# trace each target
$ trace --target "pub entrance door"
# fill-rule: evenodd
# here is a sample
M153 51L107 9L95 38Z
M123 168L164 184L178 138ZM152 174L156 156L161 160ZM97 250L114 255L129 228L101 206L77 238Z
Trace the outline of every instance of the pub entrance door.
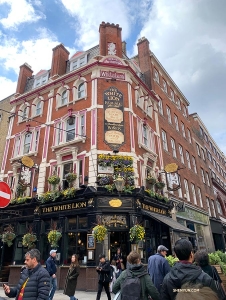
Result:
M110 254L110 258L112 261L116 253L118 247L119 249L120 247L123 258L123 261L126 262L126 258L130 251L129 246L129 235L128 231L114 231L110 232L110 248L109 246Z

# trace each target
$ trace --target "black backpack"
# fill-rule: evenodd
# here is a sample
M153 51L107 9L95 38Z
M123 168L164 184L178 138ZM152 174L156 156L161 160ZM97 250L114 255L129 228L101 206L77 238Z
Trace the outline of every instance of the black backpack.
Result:
M129 270L126 270L127 274L127 276L121 285L121 300L141 300L141 287L140 278L145 275L148 274L146 271L136 276Z
M110 283L113 279L114 273L114 269L111 265L110 267Z

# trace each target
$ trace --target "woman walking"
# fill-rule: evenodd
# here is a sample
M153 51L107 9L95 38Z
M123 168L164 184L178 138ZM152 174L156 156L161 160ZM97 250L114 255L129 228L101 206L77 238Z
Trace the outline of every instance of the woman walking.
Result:
M75 292L77 283L77 277L79 276L80 268L78 261L78 258L76 254L73 254L71 258L71 264L68 271L65 282L64 290L64 294L70 297L70 300L79 300L74 296Z

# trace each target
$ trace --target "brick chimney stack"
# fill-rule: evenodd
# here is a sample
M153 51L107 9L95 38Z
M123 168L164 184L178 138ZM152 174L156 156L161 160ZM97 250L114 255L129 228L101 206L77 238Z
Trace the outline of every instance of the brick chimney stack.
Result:
M125 55L127 55L126 44L127 46L127 44L124 40L122 43L122 50Z
M27 78L32 76L33 71L31 70L31 66L29 64L25 63L24 64L20 66L20 70L18 79L17 84L16 93L22 94L24 93L27 80Z
M142 73L144 73L145 77L146 84L148 85L150 89L152 89L151 84L151 60L150 53L149 42L145 37L141 37L143 38L139 39L137 44L138 48L138 53L139 65Z
M65 48L63 44L59 44L59 45L52 49L53 53L52 58L52 63L51 67L50 76L51 78L56 75L58 75L60 76L65 74L66 72L66 63L69 58L69 51Z
M122 58L122 43L121 34L122 28L119 27L119 24L117 24L111 23L113 24L102 22L99 27L100 38L99 43L100 51L100 55L104 56L109 55L115 55L121 58ZM110 52L109 51L109 47L110 43L113 43L114 45L110 44L112 45Z

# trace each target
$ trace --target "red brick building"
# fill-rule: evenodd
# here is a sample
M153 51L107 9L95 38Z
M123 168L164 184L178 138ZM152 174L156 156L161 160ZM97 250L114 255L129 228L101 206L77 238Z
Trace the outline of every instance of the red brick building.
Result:
M126 54L126 44L121 39L121 29L118 25L101 22L99 30L100 34L99 45L88 50L78 52L71 56L62 43L54 48L50 70L42 70L34 75L30 66L26 63L20 67L16 95L11 98L12 112L1 169L0 177L10 185L14 199L5 211L11 219L6 219L6 213L0 213L2 231L10 222L15 229L16 237L13 246L8 248L4 245L1 255L1 260L21 264L25 250L21 245L23 235L31 228L38 236L37 246L46 260L50 247L47 238L47 233L56 226L62 233L58 249L60 263L67 264L72 253L78 253L83 267L79 288L88 290L96 289L96 269L85 267L95 265L100 252L104 251L111 258L119 245L125 255L137 246L130 242L129 229L138 222L145 228L145 237L138 245L144 263L155 252L159 244L163 244L171 249L177 238L188 237L196 248L214 249L213 239L210 235L210 223L205 198L212 195L211 186L204 187L200 173L201 166L197 157L194 134L192 128L193 123L188 114L189 103L149 48L149 42L144 38L138 41L138 55L130 60ZM109 229L103 243L90 246L92 238L92 228L98 223L104 224ZM180 190L169 191L173 185L171 176L165 174L164 167L175 162L181 179ZM124 177L125 185L124 191L117 193L113 182L120 176ZM61 288L66 270L63 266L58 274ZM147 177L160 182L159 188L147 181ZM68 180L68 173L77 174L75 182ZM160 187L167 183L162 191ZM16 209L18 216L13 214ZM50 181L50 177L57 182Z

